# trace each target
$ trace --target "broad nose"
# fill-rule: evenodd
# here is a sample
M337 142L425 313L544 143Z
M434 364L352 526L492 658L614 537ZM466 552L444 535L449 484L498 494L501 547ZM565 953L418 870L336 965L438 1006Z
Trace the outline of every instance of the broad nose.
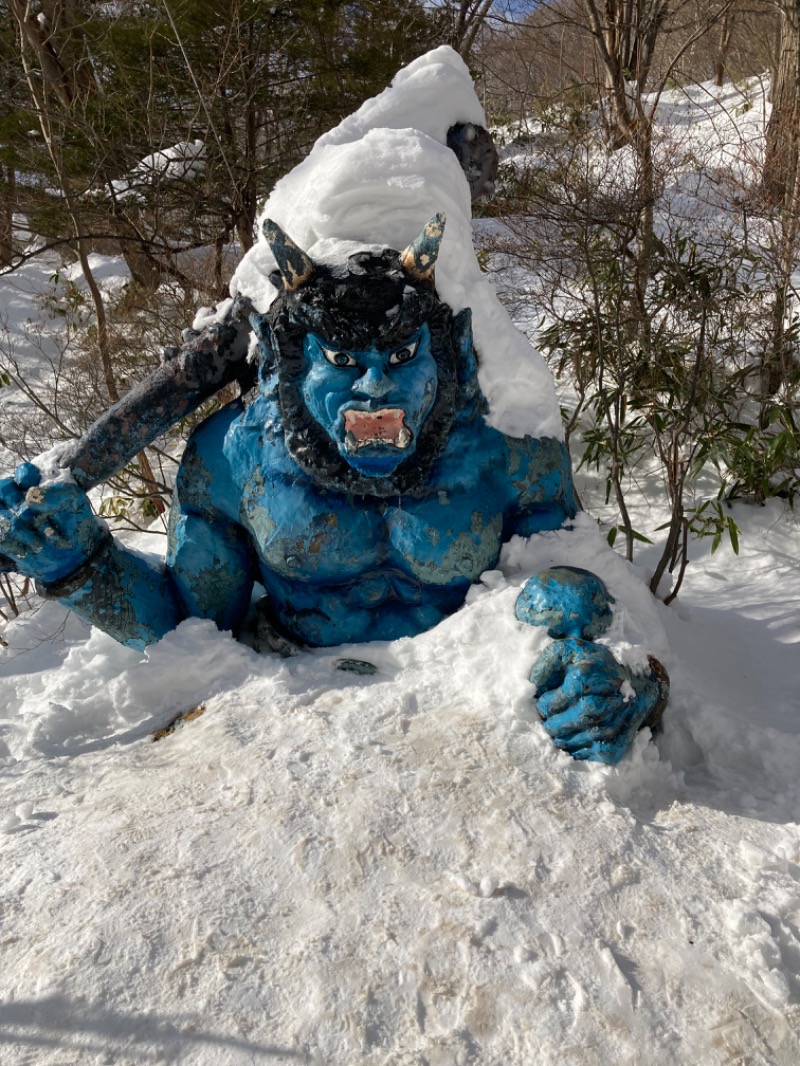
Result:
M359 393L371 399L383 399L392 389L394 384L381 367L370 367L352 386L354 392Z

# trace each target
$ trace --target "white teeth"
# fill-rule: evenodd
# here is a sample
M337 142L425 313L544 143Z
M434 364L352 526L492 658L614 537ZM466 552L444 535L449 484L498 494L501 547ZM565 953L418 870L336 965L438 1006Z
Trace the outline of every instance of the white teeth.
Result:
M380 446L391 445L399 449L406 449L412 440L412 434L406 427L402 427L396 438L392 439L375 437L358 441L352 432L348 432L345 436L345 445L348 451L358 451L366 447L378 445Z
M345 414L345 429L344 444L347 451L353 453L369 447L392 447L402 450L407 449L413 438L413 432L404 424L396 425L400 420L395 412L392 418L384 418L381 413L359 413L355 415ZM390 436L386 433L391 429L396 431L394 436ZM348 420L353 422L352 428L347 428Z

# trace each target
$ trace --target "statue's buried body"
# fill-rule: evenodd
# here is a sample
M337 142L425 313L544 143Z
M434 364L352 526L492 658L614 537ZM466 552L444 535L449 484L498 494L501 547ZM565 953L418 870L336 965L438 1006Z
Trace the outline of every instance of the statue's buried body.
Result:
M277 184L267 201L261 239L239 264L231 289L254 307L248 324L232 329L243 360L252 328L257 381L244 395L203 422L189 439L176 480L165 563L159 566L110 537L78 485L81 462L59 461L75 473L43 478L36 466L26 462L0 486L0 563L38 580L40 589L125 644L144 649L188 617L206 618L259 647L279 651L409 637L431 628L462 605L470 585L497 565L503 543L568 525L578 509L555 396L546 366L513 326L481 272L473 251L469 203L493 180L497 157L467 68L451 48L439 48L408 65L387 89L318 141L308 158ZM617 762L642 724L654 725L666 703L667 676L655 659L638 673L618 662L601 640L612 618L612 599L600 578L572 567L556 567L530 577L516 604L519 621L546 627L552 640L533 665L537 709L556 744L576 757ZM99 480L126 450L128 431L140 434L127 459L165 428L172 416L172 359L129 394L135 417L97 423L81 444ZM229 358L214 325L196 342L217 368ZM177 419L203 398L192 384L173 401ZM252 591L259 584L266 592L255 610ZM107 426L119 426L123 448Z
M487 424L485 400L479 386L469 309L456 314L435 294L434 265L445 219L439 214L405 251L362 252L335 266L316 264L269 220L264 229L279 268L272 281L281 291L266 313L250 319L258 340L258 382L252 391L202 422L188 442L176 481L165 566L159 567L119 543L94 516L84 493L69 480L42 485L37 468L26 463L0 485L0 550L48 594L127 645L144 648L188 617L211 618L221 629L242 632L256 582L267 591L257 616L262 641L278 651L296 645L325 646L412 636L432 627L463 604L468 586L497 564L501 547L511 537L558 529L577 513L569 460L563 444L553 438L511 437ZM652 723L663 708L668 682L655 660L649 673L633 675L593 638L603 631L610 598L599 580L582 571L560 568L532 578L518 605L518 618L547 626L555 640L534 666L539 712L556 744L577 757L617 762L642 723Z

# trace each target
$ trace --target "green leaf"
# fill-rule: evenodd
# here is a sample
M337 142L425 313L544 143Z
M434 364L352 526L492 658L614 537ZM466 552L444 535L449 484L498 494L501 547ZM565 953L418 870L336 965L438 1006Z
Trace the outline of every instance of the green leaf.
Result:
M728 515L727 519L728 531L734 553L738 556L740 547L739 540L739 528L732 517Z

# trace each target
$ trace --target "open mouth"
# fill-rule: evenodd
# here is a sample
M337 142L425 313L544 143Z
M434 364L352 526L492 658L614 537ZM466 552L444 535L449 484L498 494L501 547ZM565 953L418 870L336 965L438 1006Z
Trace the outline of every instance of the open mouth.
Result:
M368 446L387 445L400 449L406 449L412 440L412 433L404 424L405 412L399 408L386 408L373 411L349 409L344 412L345 443L349 451L357 451Z

